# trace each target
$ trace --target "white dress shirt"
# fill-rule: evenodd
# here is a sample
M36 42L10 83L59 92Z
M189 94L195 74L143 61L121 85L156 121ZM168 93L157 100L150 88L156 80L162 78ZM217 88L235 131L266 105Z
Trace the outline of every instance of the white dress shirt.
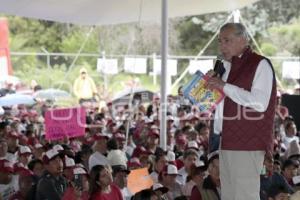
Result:
M253 109L258 112L263 112L267 109L269 102L271 94L273 83L273 73L269 63L264 59L260 61L260 62L256 70L253 82L252 83L251 92L244 89L228 83L225 84L223 91L227 97L229 97L231 100L240 105L249 107ZM224 99L217 105L214 118L214 133L219 134L222 130L223 123L223 119ZM221 79L226 82L231 68L231 63L224 61L224 67L226 70Z

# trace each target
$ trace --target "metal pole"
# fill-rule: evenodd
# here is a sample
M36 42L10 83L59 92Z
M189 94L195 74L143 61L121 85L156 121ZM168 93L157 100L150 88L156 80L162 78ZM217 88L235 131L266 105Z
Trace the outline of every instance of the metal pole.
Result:
M50 60L50 55L48 51L43 47L41 47L41 50L46 54L47 60L47 65L48 71L51 67Z
M105 51L102 51L102 57L104 61L104 63L103 61L104 65L103 68L104 66L103 74L104 86L104 90L107 91L108 84L107 83L107 76L105 71L106 69L106 64L107 66L106 61Z
M156 54L154 53L152 58L153 62L153 85L156 85L157 83L157 75L155 71L154 70L154 63L156 58Z
M167 132L166 121L166 113L167 109L166 100L167 94L166 96L167 76L167 67L168 47L168 0L162 0L162 4L161 31L161 53L162 57L161 64L161 92L160 113L160 147L164 150L166 150L166 141L167 137L166 136Z

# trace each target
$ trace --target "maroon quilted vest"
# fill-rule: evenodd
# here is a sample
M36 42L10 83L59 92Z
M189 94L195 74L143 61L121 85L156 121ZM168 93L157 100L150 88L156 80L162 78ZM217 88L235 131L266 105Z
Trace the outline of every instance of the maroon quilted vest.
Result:
M254 151L261 150L271 153L273 150L273 125L275 112L276 90L276 81L273 68L269 60L253 52L248 48L241 58L235 57L232 61L232 66L228 77L227 82L249 91L251 90L252 84L258 64L262 59L266 59L271 65L273 73L273 86L269 103L267 110L264 112L258 112L253 109L239 105L231 100L230 98L226 97L224 101L224 111L223 116L224 116L222 132L221 149L226 150ZM249 120L249 118L256 118L256 120ZM229 116L232 119L228 119Z

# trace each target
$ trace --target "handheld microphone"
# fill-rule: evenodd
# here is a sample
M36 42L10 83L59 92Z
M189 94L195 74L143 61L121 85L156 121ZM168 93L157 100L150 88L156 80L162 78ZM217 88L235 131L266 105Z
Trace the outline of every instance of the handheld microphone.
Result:
M218 56L216 61L215 64L213 71L215 72L215 75L213 75L221 78L223 74L224 74L226 70L225 69L222 61L222 57L220 56Z

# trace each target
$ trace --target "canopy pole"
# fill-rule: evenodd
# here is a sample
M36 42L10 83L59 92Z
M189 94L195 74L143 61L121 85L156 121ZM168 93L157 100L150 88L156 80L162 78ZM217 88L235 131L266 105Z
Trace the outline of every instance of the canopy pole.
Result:
M80 47L74 59L71 64L67 70L67 71L64 76L64 81L65 81L72 69L79 57L89 38L94 29L94 26L92 26L87 34L85 39L81 46ZM61 89L62 86L64 82L63 82L59 85L58 89ZM72 91L71 89L70 91Z
M161 91L160 112L160 147L164 150L166 150L167 142L166 144L167 134L166 120L167 106L166 100L167 96L166 92L167 84L167 68L168 48L168 0L162 0L162 5L161 26L161 53L162 57L161 66Z

